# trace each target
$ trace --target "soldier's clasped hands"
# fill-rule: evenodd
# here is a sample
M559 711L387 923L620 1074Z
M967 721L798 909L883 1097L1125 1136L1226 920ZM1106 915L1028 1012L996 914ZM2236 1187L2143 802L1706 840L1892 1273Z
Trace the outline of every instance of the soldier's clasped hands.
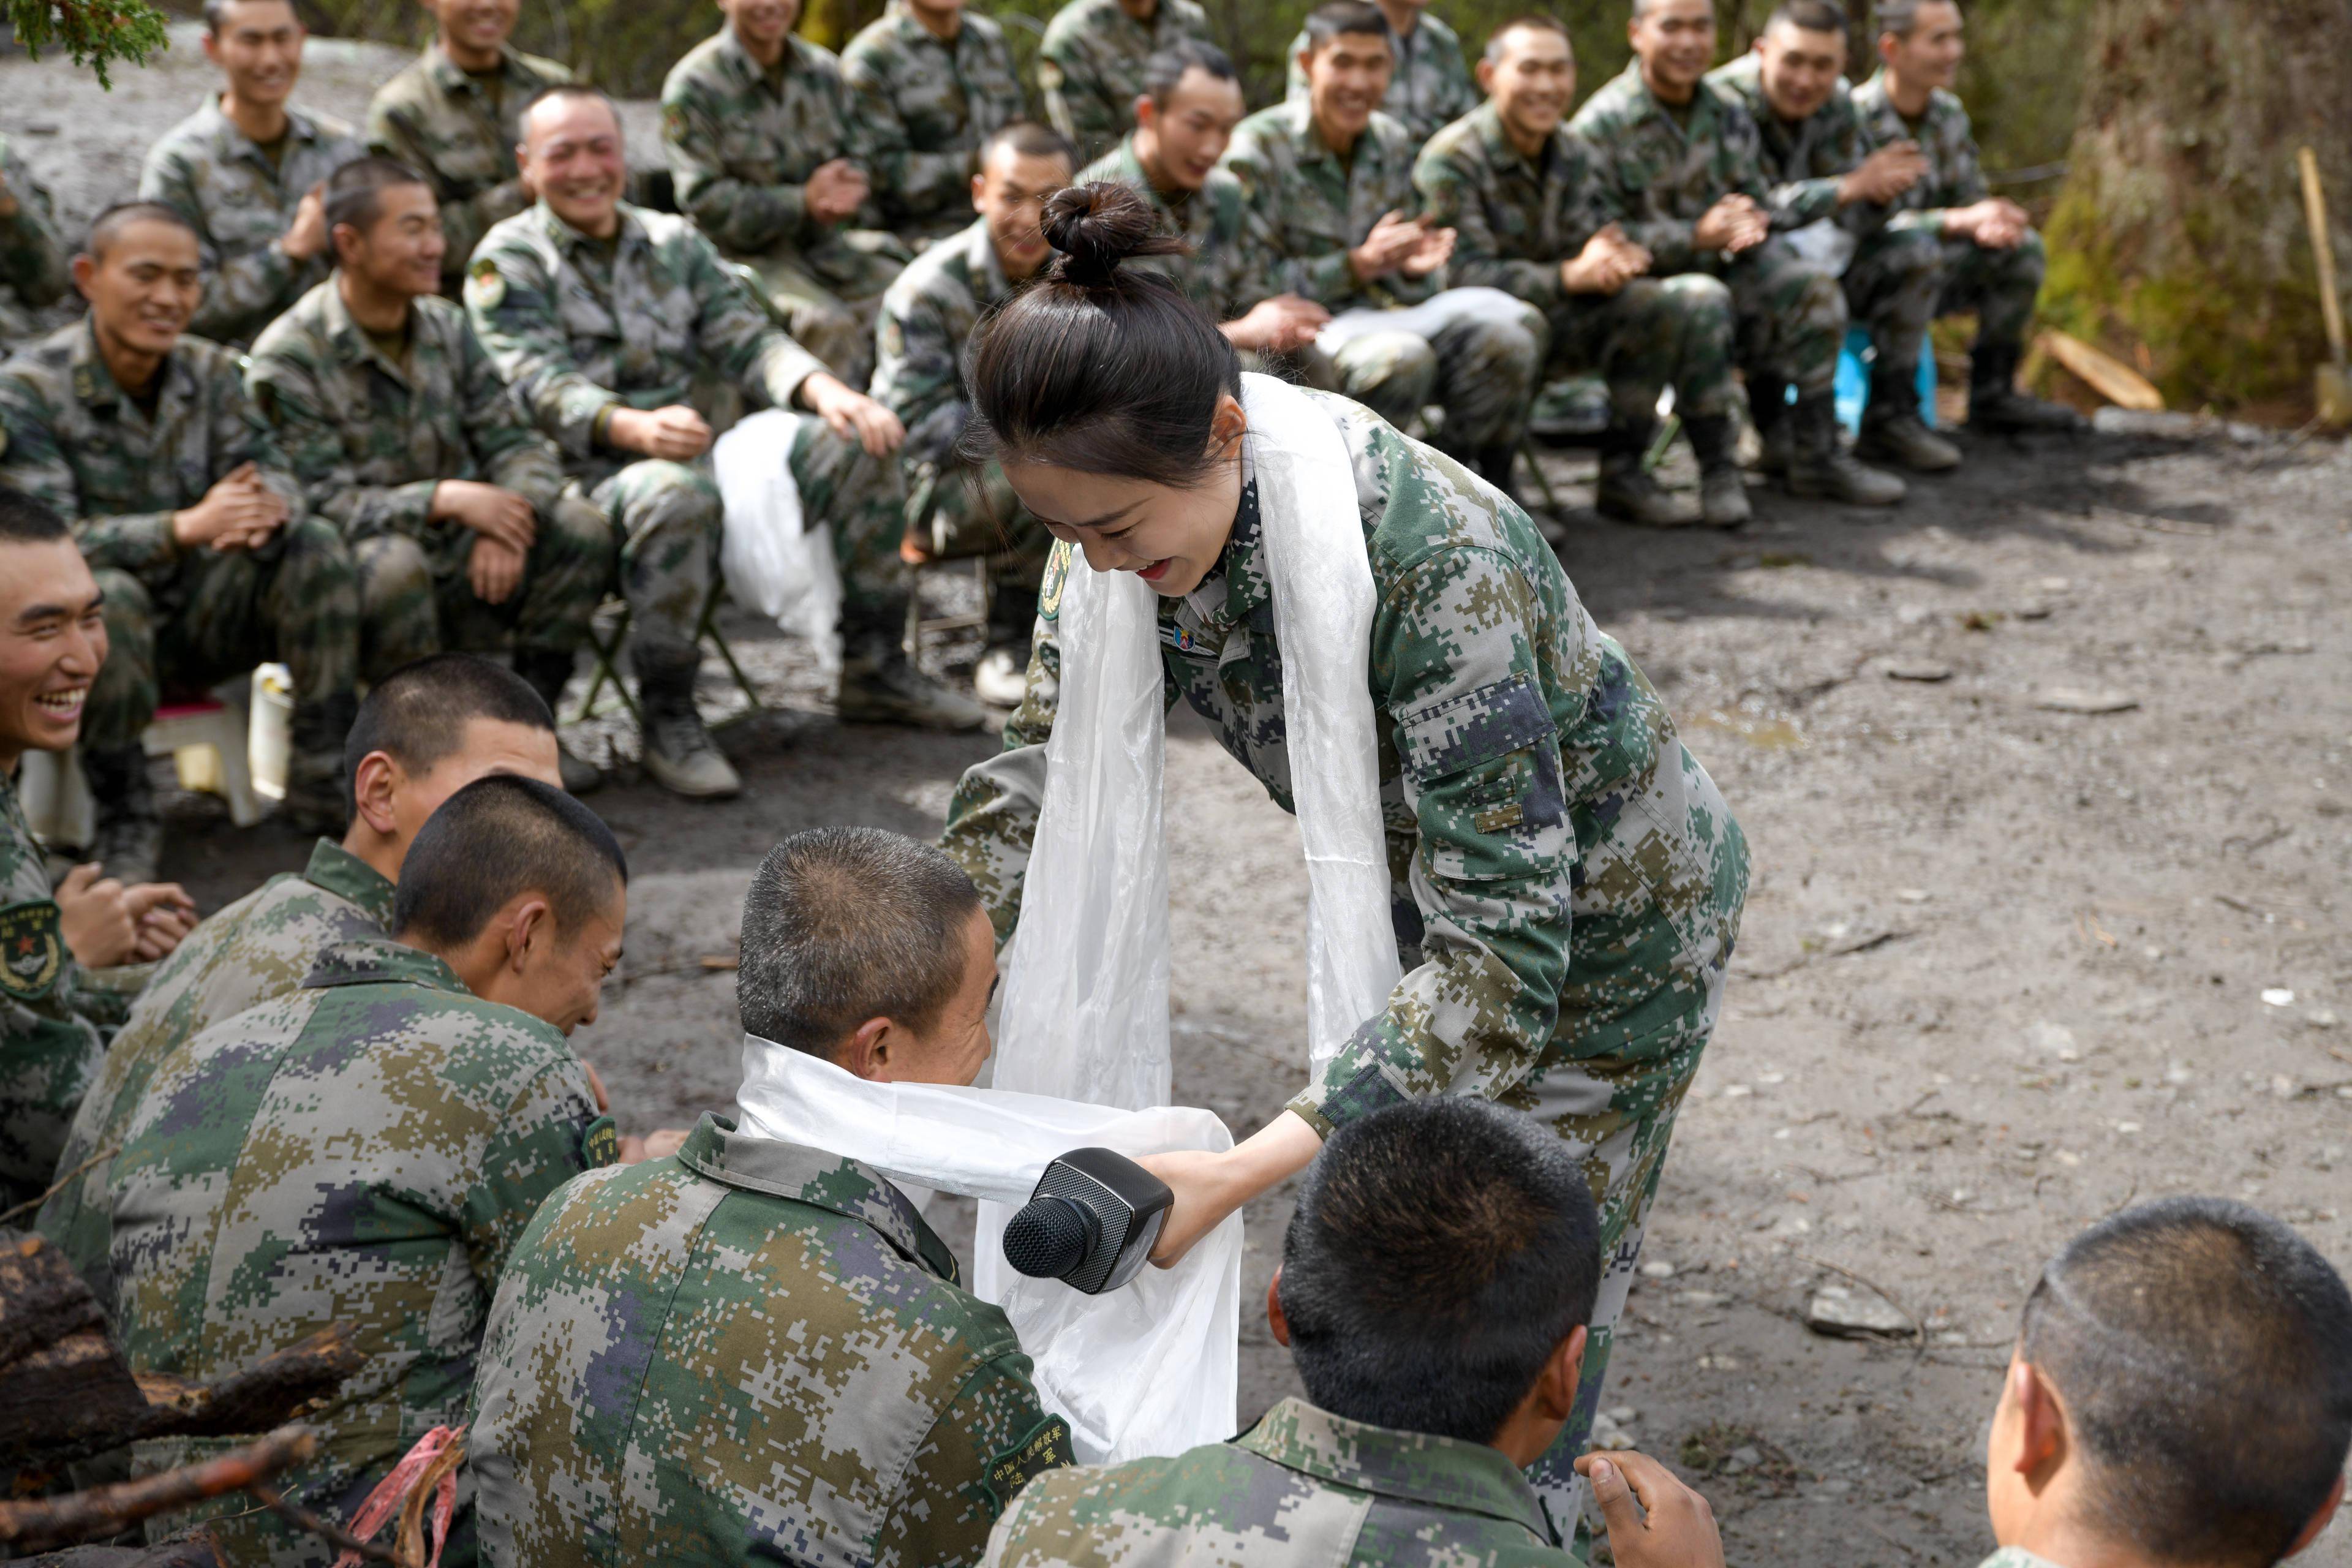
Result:
M248 460L229 472L208 489L201 502L172 514L171 528L173 540L183 549L206 545L218 552L250 548L264 542L285 522L289 511L285 499L263 482L256 464Z

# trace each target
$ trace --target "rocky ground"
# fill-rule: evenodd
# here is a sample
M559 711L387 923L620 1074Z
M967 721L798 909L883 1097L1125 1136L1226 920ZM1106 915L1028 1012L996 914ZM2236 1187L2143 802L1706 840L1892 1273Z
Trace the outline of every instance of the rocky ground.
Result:
M1736 1563L1972 1564L1987 1549L1978 1447L2021 1303L2044 1258L2078 1227L2134 1201L2186 1191L2244 1197L2286 1217L2352 1268L2344 1173L2352 1141L2352 951L2344 935L2352 821L2352 637L2344 616L2352 450L2328 441L2102 437L2045 445L1967 439L1969 464L1886 515L1792 503L1759 491L1760 520L1738 535L1635 533L1591 517L1590 463L1559 459L1560 556L1588 604L1656 681L1751 836L1758 874L1722 1025L1683 1117L1606 1405L1624 1436L1682 1467L1715 1500ZM740 619L733 641L774 710L727 732L750 787L737 802L690 808L634 778L625 730L600 723L579 738L611 749L619 776L594 802L623 837L635 868L628 953L599 1022L578 1037L632 1126L682 1123L732 1099L738 1045L726 973L744 879L781 834L845 820L935 833L957 773L991 742L839 727L804 650ZM1196 725L1177 721L1169 739L1178 1099L1214 1108L1243 1135L1277 1112L1301 1076L1303 881L1294 827ZM30 153L81 215L130 174L138 147L194 100L200 78L136 79L102 104L53 69L0 61L0 131L57 125ZM211 802L182 797L168 866L210 908L305 854L275 825L234 833ZM347 63L313 62L313 100L352 116L381 68L361 45ZM1290 1201L1278 1192L1251 1209L1245 1301L1262 1294ZM1244 1415L1294 1386L1261 1326L1244 1331ZM1805 1326L1816 1310L1885 1321L1890 1334L1831 1339ZM2305 1561L2352 1565L2352 1528L2339 1524ZM968 580L940 571L927 590L936 614L955 608ZM705 674L711 707L740 703L715 664ZM943 637L928 653L943 668L975 650Z

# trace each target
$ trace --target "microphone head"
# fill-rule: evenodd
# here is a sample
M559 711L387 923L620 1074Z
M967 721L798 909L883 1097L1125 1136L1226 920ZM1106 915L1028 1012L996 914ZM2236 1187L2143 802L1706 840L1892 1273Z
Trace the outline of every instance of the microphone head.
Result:
M1062 1279L1077 1270L1094 1248L1099 1227L1092 1215L1079 1205L1064 1196L1045 1195L1034 1198L1008 1220L1003 1237L1003 1256L1016 1270L1029 1277Z

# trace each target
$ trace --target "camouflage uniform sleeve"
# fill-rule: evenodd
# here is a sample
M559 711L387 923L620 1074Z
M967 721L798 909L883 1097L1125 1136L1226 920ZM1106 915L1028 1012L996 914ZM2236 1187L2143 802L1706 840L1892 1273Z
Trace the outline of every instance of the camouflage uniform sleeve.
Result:
M538 256L517 245L478 256L467 268L465 298L469 324L495 370L540 430L552 437L569 457L583 459L593 455L596 418L607 405L624 401L618 394L595 383L578 368L555 307L555 284Z
M997 1520L1024 1483L1037 1474L1074 1463L1067 1424L1044 1411L1033 1384L1031 1358L1015 1351L982 1364L963 1383L953 1402L942 1410L910 1462L893 1506L879 1530L873 1559L876 1568L959 1568L978 1561Z
M534 1075L507 1110L485 1147L479 1178L467 1191L459 1215L463 1243L485 1299L495 1297L499 1275L529 1224L548 1197L574 1176L610 1161L590 1154L589 1129L600 1120L584 1069L569 1057Z
M1439 99L1441 110L1440 126L1450 124L1479 107L1483 100L1462 51L1460 41L1457 36L1444 40L1441 58L1433 61L1439 69L1443 89Z
M437 480L430 479L393 486L361 485L340 428L326 413L314 366L292 345L278 346L267 333L246 365L247 396L273 428L280 450L302 488L308 510L334 524L348 542L393 532L421 538L429 527L430 503Z
M172 533L171 511L91 516L83 512L77 478L58 443L48 398L30 374L0 371L0 430L5 434L5 450L0 450L0 479L70 520L84 556L92 568L118 568L145 579L163 579L175 572L179 552Z
M719 129L710 107L696 92L690 81L666 86L662 102L662 139L681 210L717 242L737 252L761 251L782 241L808 239L804 184L758 185L730 174L720 154Z
M139 199L164 203L185 216L199 236L204 284L201 300L187 327L196 336L224 341L236 337L253 322L265 317L269 309L287 290L302 266L287 255L278 240L239 258L224 258L205 229L203 209L194 191L196 172L187 153L169 139L150 151L140 181Z
M698 233L688 231L690 284L697 302L697 339L698 347L727 378L742 386L760 386L774 408L791 408L794 394L810 375L826 370L823 363L779 328L753 293L751 285L725 263L709 240Z
M0 219L0 283L11 288L30 306L47 306L64 297L70 284L69 253L56 226L50 195L15 153L0 138L0 181L16 201L16 212Z
M17 805L12 784L0 778L0 939L6 946L5 968L0 968L0 1206L11 1207L37 1196L50 1184L79 1100L104 1054L100 1020L89 1014L81 972L65 945L58 907L49 893L42 853Z
M1307 258L1290 256L1285 235L1282 184L1273 153L1261 144L1259 133L1246 125L1234 137L1224 156L1224 166L1235 178L1242 195L1244 244L1250 256L1248 270L1259 300L1290 292L1325 305L1345 302L1363 291L1344 249Z
M212 477L214 481L248 461L254 465L264 485L280 496L296 514L307 510L304 491L273 432L247 392L239 356L224 353L212 363L205 391L211 417Z
M1423 213L1435 226L1454 227L1456 238L1448 270L1454 285L1493 287L1542 307L1557 302L1563 291L1559 263L1505 258L1479 194L1474 170L1467 167L1469 153L1435 139L1421 153L1414 168L1414 184L1422 199Z
M1118 143L1126 132L1124 108L1112 101L1098 72L1091 68L1076 29L1061 27L1059 19L1048 27L1035 68L1045 113L1052 125L1078 148L1081 160L1087 161Z
M1937 175L1931 200L1937 207L1962 207L1985 200L1990 190L1982 171L1978 145L1973 138L1971 122L1964 108L1955 100L1945 106L1930 132L1935 145L1928 150Z
M864 126L864 139L875 184L913 208L924 211L950 200L970 176L970 160L960 148L928 153L916 151L907 124L893 97L887 47L853 47L842 58L844 77L853 94L852 117Z
M467 435L489 482L524 497L544 516L554 505L567 482L561 453L532 424L497 371L468 321L461 335L461 360L458 372Z
M898 417L908 433L900 456L907 464L946 461L967 424L970 410L961 397L956 345L936 302L919 291L894 287L887 292L877 318L877 365L871 384L873 397Z
M1061 592L1072 567L1070 545L1056 542L1043 573L1024 699L1005 725L1000 753L971 766L961 777L950 801L940 847L961 866L979 891L992 921L1000 950L1011 938L1018 921L1026 863L1034 845L1045 781L1047 746L1055 719L1061 664L1057 624Z

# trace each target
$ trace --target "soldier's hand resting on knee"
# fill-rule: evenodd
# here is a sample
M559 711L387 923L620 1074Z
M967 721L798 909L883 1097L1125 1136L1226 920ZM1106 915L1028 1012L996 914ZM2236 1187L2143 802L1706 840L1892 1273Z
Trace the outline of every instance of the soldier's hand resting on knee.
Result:
M2030 215L2015 203L2000 197L1990 197L1969 206L1946 210L1942 224L1944 233L1969 239L1980 247L1992 249L2011 249L2022 240L2030 225Z
M468 553L467 571L469 583L478 597L486 605L504 604L521 582L527 554L502 540L484 533L475 537Z
M1330 312L1321 305L1291 293L1259 300L1242 317L1221 324L1220 331L1237 350L1282 353L1310 343L1330 319Z
M1579 254L1561 264L1562 287L1570 293L1591 293L1612 296L1627 283L1649 271L1653 259L1650 250L1628 239L1619 224L1612 223L1594 234Z
M1926 173L1926 159L1916 142L1901 140L1877 149L1839 181L1838 195L1841 205L1855 202L1887 203L1912 187Z
M843 222L856 216L870 191L867 174L845 159L835 158L819 165L810 174L803 185L803 204L810 219L825 224Z
M904 426L894 414L869 397L856 391L830 374L821 372L809 374L802 383L797 393L798 399L824 420L838 436L856 441L867 454L879 458L897 450L905 439Z
M428 508L431 519L454 521L485 537L494 539L518 552L527 553L536 536L536 515L530 501L518 493L481 481L446 479L436 483Z
M198 504L172 513L171 529L174 542L184 550L207 545L218 552L249 547L262 542L284 522L289 511L285 499L262 482L257 466L248 460L211 486Z
M607 445L653 458L688 463L708 449L713 438L710 427L693 408L679 404L652 410L615 407L607 418L603 437Z
M1749 196L1735 192L1720 199L1698 219L1693 229L1692 247L1699 251L1715 250L1734 256L1763 242L1769 233L1769 218Z
M1618 1568L1724 1568L1725 1557L1718 1528L1705 1496L1681 1482L1658 1461L1632 1451L1585 1454L1574 1461L1575 1469L1588 1479L1606 1524L1609 1544Z

